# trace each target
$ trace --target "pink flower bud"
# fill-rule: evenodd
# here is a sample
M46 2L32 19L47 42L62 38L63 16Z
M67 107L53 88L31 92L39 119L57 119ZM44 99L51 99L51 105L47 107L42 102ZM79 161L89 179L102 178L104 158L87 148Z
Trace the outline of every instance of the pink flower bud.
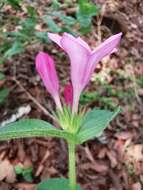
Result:
M57 108L61 110L61 104L59 96L59 83L57 75L55 68L54 61L51 56L50 57L47 53L41 52L36 56L36 67L37 71L42 79L45 86L48 91L52 96L55 101Z
M64 96L66 105L72 107L73 101L73 89L71 84L69 84L65 86L64 89Z

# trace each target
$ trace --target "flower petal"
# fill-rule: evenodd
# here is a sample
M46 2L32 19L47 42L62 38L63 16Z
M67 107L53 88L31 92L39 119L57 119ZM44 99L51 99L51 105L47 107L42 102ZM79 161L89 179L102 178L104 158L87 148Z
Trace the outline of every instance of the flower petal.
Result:
M77 37L77 38L68 33L65 32L64 35L68 36L70 39L75 41L90 51L91 51L91 50L88 44L83 40L79 37ZM61 42L62 36L61 36L57 34L48 32L48 35L49 39L50 39L56 43L57 44L63 49L62 44L61 46Z
M79 85L77 86L82 86L81 82L80 82L85 70L88 59L89 59L90 53L87 49L77 42L77 40L72 36L66 33L65 35L65 32L62 38L61 43L61 44L64 49L69 56L71 63L71 78L73 87Z
M60 41L61 41L62 37L60 35L52 33L48 33L48 35L49 39L50 39L56 43L62 48Z
M74 37L74 36L70 34L65 32L63 36L66 36L72 40L78 43L79 43L79 45L83 46L85 48L90 52L91 50L88 44L83 40L82 39L81 37Z
M122 33L120 33L115 35L114 35L109 38L102 43L93 51L92 52L92 53L89 60L87 65L87 69L85 75L83 76L85 76L82 81L84 83L88 83L90 79L91 75L94 71L98 62L100 61L106 56L117 51L117 46L118 46L121 39Z
M108 55L109 53L110 55L110 51L111 53L114 49L115 48L117 47L120 41L122 34L121 32L117 34L110 37L99 45L99 46L96 47L95 50L93 50L92 54L96 53L100 51L103 51L104 49L104 53L105 55L104 56Z
M71 78L73 89L73 108L76 112L77 111L79 98L81 92L85 86L85 84L81 83L81 79L84 77L85 69L87 68L87 64L90 54L90 52L84 46L79 43L78 42L74 37L66 33L65 32L61 40L61 44L63 48L67 53L69 56L71 64Z
M79 37L75 39L78 41L76 42L78 42L83 46L90 51L91 51L90 47L89 46L84 40L81 40L83 39Z
M61 109L61 105L59 97L59 84L57 75L54 63L54 61L51 56L50 57L47 53L41 52L36 56L36 69L42 79L44 84L46 88L52 96L54 99L58 108Z

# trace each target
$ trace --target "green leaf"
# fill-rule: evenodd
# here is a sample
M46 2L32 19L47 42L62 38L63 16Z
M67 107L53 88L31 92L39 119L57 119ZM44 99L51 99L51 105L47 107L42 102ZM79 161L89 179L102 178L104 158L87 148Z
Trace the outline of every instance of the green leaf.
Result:
M98 93L100 92L95 91L97 92L86 92L81 94L80 99L80 104L85 105L83 104L90 103L93 101L98 100L96 99L101 97L102 96Z
M25 36L22 32L21 34L21 30L20 30L16 32L6 32L5 31L4 36L8 38L13 38L17 39L20 38L18 39L22 38L20 39L25 38Z
M79 13L77 15L78 20L80 24L81 28L85 28L90 27L92 18L90 18L92 17L87 15L83 15Z
M71 26L75 24L77 22L76 19L70 16L68 16L63 13L58 11L57 13L56 11L50 14L53 16L59 17L58 18L62 21L64 21L62 22L68 25Z
M50 179L42 181L38 186L36 190L69 190L69 180L64 178L52 178L54 179ZM80 186L81 185L77 185L77 190L82 190Z
M74 30L73 32L73 28L69 26L66 25L66 26L63 25L61 29L61 33L67 32L68 33L69 33L74 36L78 36L78 35Z
M0 10L4 7L5 3L4 0L1 0L0 5Z
M3 32L2 40L3 38L3 42L0 47L0 52L3 56L4 52L6 52L11 46L10 42L6 40L8 38L6 34L8 33L6 31L4 34Z
M46 22L51 32L53 32L57 33L61 31L61 29L52 18L52 17L46 15L46 16L43 17L43 19L45 22L45 24Z
M24 51L24 50L21 43L19 41L15 41L11 48L6 51L4 55L4 57L9 59L10 58L15 55L20 53Z
M28 6L27 8L27 12L29 16L29 17L34 18L37 16L37 12L35 8L31 6Z
M14 170L15 168L15 173L20 176L24 178L23 179L29 182L32 182L33 180L32 174L33 172L33 168L31 167L26 168L22 168L19 166L15 166Z
M17 175L21 175L23 171L23 170L24 169L19 166L15 166L14 168L15 172Z
M8 96L9 92L10 91L6 88L5 88L1 90L0 91L0 104L2 104L7 96Z
M4 64L5 59L3 58L4 57L0 58L0 65L3 64Z
M21 10L20 2L23 0L6 0L7 4L10 4L13 8L17 10Z
M34 18L28 18L26 19L21 21L20 23L22 26L24 30L34 30L34 28L36 24L36 19Z
M98 9L98 8L95 3L90 2L92 1L86 0L79 0L78 6L79 4L79 10L82 15L94 16L97 15L99 10Z
M73 17L64 15L61 15L61 20L66 24L70 26L74 25L76 22L76 21Z
M37 119L24 119L26 120L21 120L10 124L4 127L1 127L0 130L0 140L4 140L20 138L31 137L45 137L49 136L58 137L73 141L78 144L78 140L75 135L72 134L56 128L49 123L45 121Z
M5 75L1 72L0 73L0 80L4 80L5 79Z
M97 8L96 4L91 2L87 0L79 0L78 3L78 8L76 16L77 16L77 20L79 21L81 27L81 31L82 33L86 33L90 31L91 28L90 27L93 15L94 16L95 16L99 13L99 9Z
M57 0L53 0L52 3L51 9L52 7L52 9L57 10L61 7L61 3Z
M95 108L86 114L83 120L79 133L78 132L77 136L79 139L80 143L82 143L88 140L92 139L101 135L103 131L108 125L110 121L112 121L115 116L121 111L120 108L118 108L113 112L106 110L101 110L97 108Z
M89 27L81 27L79 30L79 32L83 35L84 35L90 32L91 30L91 26L87 26Z
M43 42L45 43L49 42L47 32L37 32L39 31L35 32L35 36Z
M33 168L31 167L27 168L24 168L22 174L23 177L26 181L31 182L33 181L32 172L33 174Z

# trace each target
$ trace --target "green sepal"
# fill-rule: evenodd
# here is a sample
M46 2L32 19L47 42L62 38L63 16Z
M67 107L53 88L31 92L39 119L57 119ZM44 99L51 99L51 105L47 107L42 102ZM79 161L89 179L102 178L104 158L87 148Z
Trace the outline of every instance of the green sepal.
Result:
M53 114L57 121L59 123L63 130L69 133L74 134L76 135L79 130L80 126L81 126L81 122L84 115L84 111L82 110L79 111L77 115L77 113L72 113L72 111L70 107L64 106L63 107L62 111L58 110L55 111L57 112L53 112Z

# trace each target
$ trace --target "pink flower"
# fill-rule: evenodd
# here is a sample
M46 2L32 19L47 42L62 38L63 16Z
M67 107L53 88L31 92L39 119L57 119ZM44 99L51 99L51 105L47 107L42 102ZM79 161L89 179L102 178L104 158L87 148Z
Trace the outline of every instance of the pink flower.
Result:
M48 91L52 96L55 101L56 105L58 109L62 110L62 108L59 96L59 83L57 75L55 68L54 61L47 53L41 52L36 56L36 69L42 79L45 86Z
M58 34L48 33L48 37L59 45L68 55L70 59L71 65L71 80L73 88L73 103L72 108L73 112L77 112L78 108L79 101L80 95L82 91L85 87L89 81L91 76L95 69L98 62L102 60L105 56L109 55L114 52L115 52L118 45L120 41L122 33L121 33L114 35L106 40L93 50L91 50L87 43L84 41L79 37L74 37L70 34L64 33L63 36L59 36Z
M65 86L64 89L64 96L66 105L72 107L73 101L73 89L71 84L69 84Z

